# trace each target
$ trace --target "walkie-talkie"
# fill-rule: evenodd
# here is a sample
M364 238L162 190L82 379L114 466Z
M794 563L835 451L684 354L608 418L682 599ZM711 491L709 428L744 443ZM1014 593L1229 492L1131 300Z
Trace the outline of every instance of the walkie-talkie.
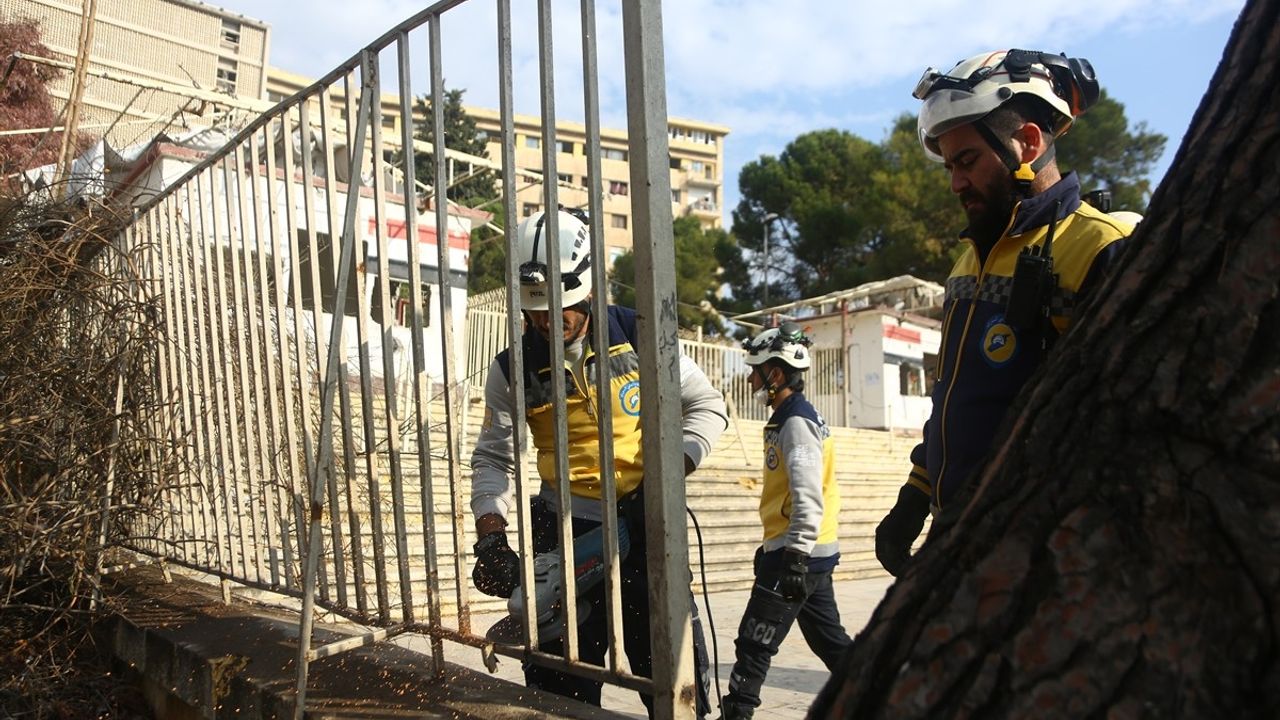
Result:
M1033 330L1039 322L1047 322L1050 316L1050 303L1056 279L1053 269L1052 247L1061 200L1055 206L1043 247L1030 246L1022 249L1018 257L1005 313L1005 321L1017 332ZM1041 337L1042 346L1047 342L1047 338Z

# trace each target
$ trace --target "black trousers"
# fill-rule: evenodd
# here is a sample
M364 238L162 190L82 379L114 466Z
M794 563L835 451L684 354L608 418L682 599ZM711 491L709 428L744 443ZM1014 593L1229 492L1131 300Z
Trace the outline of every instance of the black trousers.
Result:
M652 679L652 659L650 641L650 614L647 556L643 533L634 530L638 525L632 513L629 553L620 565L623 637L624 648L633 674ZM608 643L606 588L603 582L584 596L591 609L585 621L579 614L578 655L581 660L604 666ZM527 686L573 698L596 706L600 705L602 683L527 662L524 668ZM696 677L698 718L703 718L710 712L709 689L709 662L697 606L690 591ZM547 503L535 498L532 504L532 528L535 553L551 552L559 547L557 514ZM599 526L598 522L573 518L572 534L577 537ZM540 644L539 649L550 654L563 655L563 641L558 639ZM652 696L642 693L641 698L651 718L653 714Z
M735 640L736 660L730 678L728 695L724 699L727 714L731 704L746 717L760 704L760 692L774 657L793 624L798 623L808 645L829 670L833 670L851 640L842 626L833 590L831 570L811 571L805 576L806 598L788 601L775 591L759 582L760 576L774 577L773 568L764 568L766 572L762 574L762 563L769 564L780 560L774 553L764 554L758 551L755 560L756 583L753 587Z

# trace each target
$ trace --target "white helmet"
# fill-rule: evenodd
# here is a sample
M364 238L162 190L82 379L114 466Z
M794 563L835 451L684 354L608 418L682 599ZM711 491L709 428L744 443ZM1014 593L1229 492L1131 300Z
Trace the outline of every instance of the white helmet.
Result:
M586 299L592 289L590 231L583 217L561 210L557 217L559 265L561 274L561 307L568 308ZM547 249L549 244L545 229L546 213L538 212L522 221L517 229L516 248L520 262L521 303L524 310L545 310L549 309Z
M979 120L1017 95L1029 94L1038 98L1051 108L1055 117L1053 132L1055 137L1065 133L1072 122L1098 99L1099 89L1092 66L1087 60L1034 51L1011 49L979 54L961 62L945 75L929 67L917 84L912 96L924 101L918 120L919 138L927 156L942 163L937 138L951 129Z
M748 351L746 363L752 366L760 365L771 359L776 359L797 370L807 370L812 362L808 347L813 343L804 334L802 328L796 323L788 321L783 323L780 327L766 329L754 337L743 342L743 347Z

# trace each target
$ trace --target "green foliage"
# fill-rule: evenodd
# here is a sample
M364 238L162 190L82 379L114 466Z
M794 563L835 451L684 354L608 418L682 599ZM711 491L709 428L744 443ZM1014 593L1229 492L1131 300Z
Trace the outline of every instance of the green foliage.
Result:
M443 127L446 148L488 159L486 142L479 132L473 119L466 114L462 101L465 89L445 90ZM446 194L450 200L471 207L490 201L497 195L494 173L477 168L478 172L462 180L456 180L448 189ZM426 95L416 99L414 113L417 118L416 138L434 146L435 140L432 96ZM415 174L418 181L429 188L435 185L435 156L432 152L417 151L414 156Z
M505 246L502 237L490 227L477 227L472 231L468 268L468 292L477 293L503 286L505 282ZM488 159L487 143L473 120L465 111L462 101L465 89L445 90L443 127L446 148ZM489 170L458 165L459 173L475 172L461 180L459 174L445 192L449 200L470 207L486 205L498 196L495 174ZM415 138L434 146L435 140L432 96L425 95L416 99L414 112L417 123ZM427 187L435 186L435 154L427 151L415 151L414 170L418 182ZM493 222L499 227L506 227L499 216ZM492 212L492 205L485 210Z
M504 286L506 281L505 236L486 226L473 229L471 236L468 265L468 292L473 295ZM502 208L498 206L492 223L499 227L506 227Z
M1103 90L1097 104L1073 124L1069 131L1057 141L1059 166L1065 171L1074 169L1080 176L1082 191L1108 189L1112 194L1112 210L1129 210L1144 214L1152 189L1148 176L1154 164L1163 153L1167 140L1165 135L1149 131L1145 122L1136 123L1131 132L1122 104L1112 98Z
M959 251L959 234L966 224L962 209L950 190L950 181L943 167L927 158L920 148L915 115L903 114L897 118L890 134L883 144L885 164L873 174L872 181L883 203L880 230L881 236L878 251L869 257L867 271L872 280L907 274L941 283L945 280Z
M775 303L794 297L817 294L867 281L865 262L876 243L879 198L868 178L884 162L881 148L846 131L830 129L804 134L792 141L778 158L766 156L745 166L738 179L743 199L734 213L734 229L742 246L755 252L762 251L767 213L775 213L784 220L771 223L769 246L770 301ZM764 274L763 260L759 260L756 268L759 278Z
M734 245L733 237L721 229L704 229L697 218L686 216L675 219L673 226L675 252L676 286L678 321L681 327L702 327L705 333L719 333L723 331L721 321L710 305L716 303L716 291L722 285L717 258L720 254L733 254L740 258L740 253L726 253L724 249ZM635 255L631 250L615 259L612 271L613 300L617 304L633 308L636 303Z

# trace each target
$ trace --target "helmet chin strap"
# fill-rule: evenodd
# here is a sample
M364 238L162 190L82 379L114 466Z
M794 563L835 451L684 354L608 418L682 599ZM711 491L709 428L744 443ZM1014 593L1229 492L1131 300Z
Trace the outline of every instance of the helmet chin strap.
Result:
M1031 163L1023 163L1007 145L1001 142L990 128L981 120L973 124L975 128L1010 171L1014 182L1018 198L1025 199L1031 195L1031 185L1039 171L1056 156L1056 146L1052 143L1048 144L1044 152Z

